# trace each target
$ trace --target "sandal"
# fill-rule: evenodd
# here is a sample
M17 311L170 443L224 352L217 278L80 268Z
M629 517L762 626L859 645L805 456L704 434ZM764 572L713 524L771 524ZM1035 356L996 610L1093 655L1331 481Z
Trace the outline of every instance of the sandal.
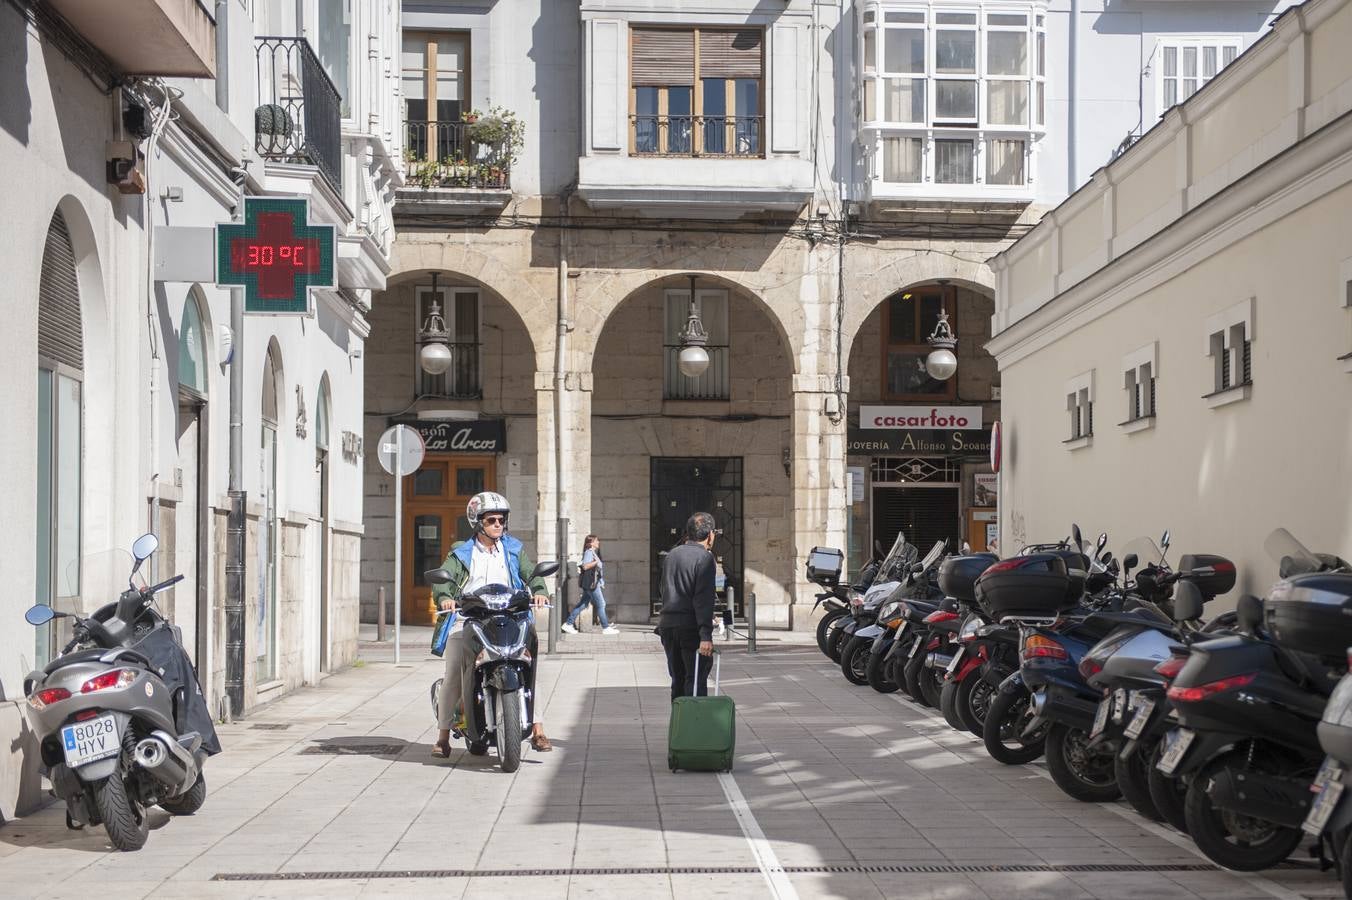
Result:
M533 749L538 752L548 752L552 751L552 744L546 736L542 733L533 733L530 739L530 743Z
M434 757L438 757L444 759L449 757L451 753L451 748L448 742L437 741L433 744L431 753Z

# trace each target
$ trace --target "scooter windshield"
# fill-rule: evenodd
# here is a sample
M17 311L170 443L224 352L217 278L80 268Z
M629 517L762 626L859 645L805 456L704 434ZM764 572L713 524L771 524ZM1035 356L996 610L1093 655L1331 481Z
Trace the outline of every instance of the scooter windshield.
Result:
M134 562L132 555L125 549L112 549L89 554L69 563L62 578L55 587L53 608L59 612L87 616L102 606L116 601L122 592L126 590ZM139 589L147 585L144 574L145 564L130 581Z
M1160 566L1164 558L1164 554L1152 538L1141 536L1133 539L1126 544L1123 550L1123 558L1132 554L1137 555L1137 567L1142 568L1148 565Z
M914 546L906 542L904 534L899 532L891 550L880 567L878 576L874 583L883 583L901 580L908 569L917 557L918 551Z
M1264 543L1264 548L1271 558L1279 563L1279 575L1284 578L1294 575L1319 571L1323 566L1323 561L1306 547L1287 530L1279 527L1270 534Z
M943 554L946 544L945 540L938 540L933 546L922 562L922 572L927 571L934 565L935 565Z

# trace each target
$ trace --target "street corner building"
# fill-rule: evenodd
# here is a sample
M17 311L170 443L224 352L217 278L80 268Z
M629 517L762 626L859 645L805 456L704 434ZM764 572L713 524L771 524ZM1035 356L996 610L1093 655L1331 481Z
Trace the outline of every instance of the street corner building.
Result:
M0 262L7 279L3 415L20 426L1 444L10 587L0 607L0 741L9 751L0 762L0 822L40 804L39 760L21 709L24 674L50 661L69 637L69 628L26 626L23 611L35 602L86 614L115 599L130 569L130 544L141 533L156 532L161 546L143 570L147 579L186 578L156 600L181 631L214 715L241 715L356 658L362 502L362 358L372 291L384 287L393 235L390 207L399 177L396 79L355 63L369 46L396 54L400 11L320 3L309 21L265 4L17 2L0 6L0 74L8 87L0 111L0 158L16 179L2 202L6 227ZM334 286L310 291L300 316L247 315L242 330L232 326L229 291L216 286L212 226L237 220L242 192L251 198L278 197L307 200L309 221L336 229ZM240 491L244 581L234 598L240 627L232 660L228 639L227 550L230 506L229 398L232 366L242 370Z
M372 311L366 373L366 473L361 615L369 622L394 570L395 490L402 490L402 620L431 622L430 587L420 579L468 530L460 509L484 486L511 498L513 530L545 556L577 562L587 532L603 538L609 611L623 623L651 623L659 610L658 568L691 511L708 509L719 523L720 604L743 616L753 594L759 623L804 628L814 598L803 565L814 544L848 548L852 570L901 532L918 545L989 547L998 530L990 431L1002 417L999 367L985 348L996 309L996 276L988 264L1145 129L1145 124L1215 76L1262 32L1274 10L1227 11L1188 2L1186 32L1174 7L1133 12L1034 2L962 4L868 0L831 7L802 0L693 4L582 0L577 4L526 2L451 9L406 6L401 50L406 182L396 195L393 267ZM397 422L417 428L429 449L423 468L399 488L373 464L375 437ZM955 339L956 372L939 379L925 367L943 318ZM706 364L686 370L691 333Z
M993 263L998 279L995 337L988 346L999 362L1007 429L1002 486L1002 530L1016 544L1062 534L1077 516L1095 516L1081 525L1126 539L1172 530L1173 545L1234 559L1241 575L1237 591L1265 595L1278 576L1278 562L1263 547L1269 533L1283 526L1312 550L1346 557L1352 550L1352 405L1352 156L1352 2L1313 0L1281 15L1269 33L1178 106ZM1077 491L1048 490L1057 485L1080 485Z

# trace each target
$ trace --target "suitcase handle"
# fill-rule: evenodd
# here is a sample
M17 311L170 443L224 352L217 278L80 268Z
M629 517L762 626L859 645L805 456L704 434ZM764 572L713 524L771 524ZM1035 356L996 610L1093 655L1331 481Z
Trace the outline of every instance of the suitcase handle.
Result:
M712 696L720 696L721 665L721 657L719 649L715 648L711 654L714 660L714 678L715 682ZM701 655L697 650L695 654L694 683L694 691L698 691L699 663Z

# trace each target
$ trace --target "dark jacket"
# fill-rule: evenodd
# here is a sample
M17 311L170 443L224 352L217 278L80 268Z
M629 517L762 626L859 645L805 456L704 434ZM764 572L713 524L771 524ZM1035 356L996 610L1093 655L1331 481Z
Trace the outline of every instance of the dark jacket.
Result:
M715 600L715 561L713 555L700 544L688 542L676 547L665 556L660 583L662 606L659 627L666 628L698 629L701 641L712 641L712 628Z

